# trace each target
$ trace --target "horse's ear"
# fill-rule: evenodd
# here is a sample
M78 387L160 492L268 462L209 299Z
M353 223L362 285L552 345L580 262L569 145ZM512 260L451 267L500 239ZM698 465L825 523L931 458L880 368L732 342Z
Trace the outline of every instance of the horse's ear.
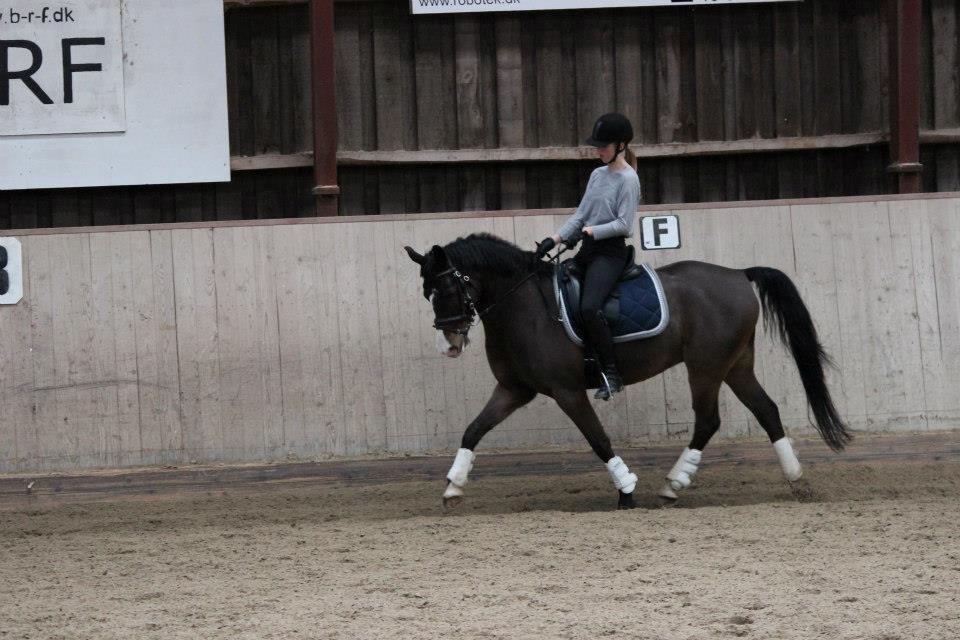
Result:
M407 253L412 260L422 266L426 261L426 257L418 253L413 249L409 246L405 246L404 248Z

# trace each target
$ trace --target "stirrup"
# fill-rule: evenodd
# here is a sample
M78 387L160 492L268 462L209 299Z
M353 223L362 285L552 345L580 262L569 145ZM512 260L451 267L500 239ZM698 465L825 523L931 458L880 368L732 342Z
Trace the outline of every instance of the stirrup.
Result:
M623 388L622 380L619 375L615 367L610 367L606 369L601 368L600 374L604 384L595 393L594 398L600 400L608 401L613 394L620 392Z

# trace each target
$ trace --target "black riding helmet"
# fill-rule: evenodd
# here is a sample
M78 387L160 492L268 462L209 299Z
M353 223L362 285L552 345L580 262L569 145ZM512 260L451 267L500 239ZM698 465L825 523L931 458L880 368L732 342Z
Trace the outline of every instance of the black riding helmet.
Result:
M616 153L610 162L614 162L619 154L625 150L627 145L633 138L633 129L630 120L620 113L612 112L600 116L594 124L591 135L586 140L586 144L596 147L603 147L611 143L616 144ZM620 147L621 142L624 148Z

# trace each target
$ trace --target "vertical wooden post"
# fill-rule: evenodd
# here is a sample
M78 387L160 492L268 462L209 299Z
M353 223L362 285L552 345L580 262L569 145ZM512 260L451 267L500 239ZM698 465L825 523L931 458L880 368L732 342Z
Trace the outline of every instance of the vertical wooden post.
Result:
M316 212L318 216L334 216L338 214L338 198L340 191L337 179L337 146L334 41L334 0L310 0L310 33L314 146L314 184L313 191L316 201Z
M888 0L890 103L890 116L891 138L890 149L891 163L887 170L898 175L898 193L917 193L921 191L921 176L922 166L919 160L920 62L922 11L922 0Z

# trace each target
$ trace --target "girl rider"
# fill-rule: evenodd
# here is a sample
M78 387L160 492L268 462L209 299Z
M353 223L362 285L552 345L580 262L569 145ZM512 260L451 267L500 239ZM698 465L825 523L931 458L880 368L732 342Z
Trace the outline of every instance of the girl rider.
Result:
M585 342L597 355L605 385L596 392L595 398L608 400L611 395L622 390L622 380L617 369L611 332L602 310L603 304L614 289L628 257L626 238L632 236L634 222L640 199L640 185L636 170L636 160L627 146L634 136L630 120L618 113L608 113L598 118L586 143L597 148L597 155L604 164L591 173L585 192L577 209L555 234L539 243L536 254L539 260L561 242L573 247L582 237L583 243L574 259L583 274L581 307L584 324Z

